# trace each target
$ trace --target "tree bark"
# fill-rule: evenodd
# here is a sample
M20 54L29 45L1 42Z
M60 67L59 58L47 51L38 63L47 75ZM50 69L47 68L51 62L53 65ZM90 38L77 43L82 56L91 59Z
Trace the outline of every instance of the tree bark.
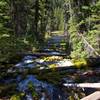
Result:
M78 83L72 84L64 83L66 84L62 84L66 87L73 87L86 88L93 88L100 89L100 83L84 83L76 84Z
M82 100L100 100L100 91L97 91L81 99Z
M26 5L27 1L25 0L24 2L21 0L22 1L14 0L10 0L11 5L10 3L11 12L12 22L12 23L15 35L19 37L20 36L22 36L26 33L27 29L27 6Z

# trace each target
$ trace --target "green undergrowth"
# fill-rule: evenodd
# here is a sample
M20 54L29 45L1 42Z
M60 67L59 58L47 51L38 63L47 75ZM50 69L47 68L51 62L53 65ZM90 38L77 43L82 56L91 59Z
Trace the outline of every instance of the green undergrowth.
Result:
M85 35L87 41L89 41L89 42L94 49L100 54L99 39L100 33L100 29L98 30L91 30L86 34L88 35ZM95 38L95 39L94 40L94 38Z
M69 23L71 24L69 24L70 26L69 31L72 45L72 49L70 57L71 56L73 58L86 58L88 55L87 51L84 50L84 45L82 40L78 35L76 24L73 24L71 20Z
M15 38L17 37L13 35L11 36L8 34L4 34L0 36L0 62L6 62L11 58L14 56L16 56L17 59L17 54L20 53L18 54L23 53L34 52L35 49L36 51L37 45L36 41L35 43L31 40L32 39L28 37L26 38L21 37L19 38Z

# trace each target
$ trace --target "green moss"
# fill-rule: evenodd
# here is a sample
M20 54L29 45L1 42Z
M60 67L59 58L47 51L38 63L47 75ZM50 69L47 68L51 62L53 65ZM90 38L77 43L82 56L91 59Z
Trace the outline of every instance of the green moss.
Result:
M33 98L38 98L38 94L36 93L35 88L31 82L29 82L28 87L32 94Z
M21 100L20 96L16 95L14 95L9 99L12 100Z
M86 60L81 58L82 59L75 59L71 61L74 63L74 64L76 68L86 68L84 69L88 68L88 65Z

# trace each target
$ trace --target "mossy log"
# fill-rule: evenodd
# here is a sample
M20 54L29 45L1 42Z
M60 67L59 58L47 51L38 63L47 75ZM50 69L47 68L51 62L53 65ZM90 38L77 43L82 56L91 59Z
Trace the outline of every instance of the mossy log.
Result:
M67 56L67 54L65 53L53 54L55 53L40 53L36 52L34 53L18 53L18 55L27 56L27 55L39 57L46 56Z
M95 69L98 68L99 68L100 64L100 59L98 58L94 59L96 58L91 58L93 59L89 59L85 60L87 61L87 66L86 64L84 65L79 65L83 67L78 67L75 65L71 66L67 66L67 65L63 67L62 66L58 66L51 68L41 63L40 66L42 67L29 69L27 68L26 70L25 68L22 70L20 70L20 68L13 67L12 66L12 71L8 72L6 69L6 67L4 68L3 66L3 70L2 68L0 75L0 79L1 78L8 76L7 77L13 76L14 77L18 75L19 74L25 74L23 73L30 74L37 74L42 73L55 72L59 72L60 73L62 71L66 71L66 73L71 74L72 73L76 73L78 69L79 71L81 68L87 70L88 70L89 67L93 69L94 73L99 74L100 72L100 70L97 69L96 71L98 72L95 72ZM14 71L13 69L14 68ZM6 71L3 71L4 70Z
M66 72L67 75L76 74L83 76L87 75L86 76L88 75L91 76L93 75L98 76L100 75L100 71L97 67L97 69L85 70L84 71L84 72L79 71L82 69L78 69L74 67L76 66L73 67L73 66L68 67L70 66L66 67L68 66L64 67L60 67L50 68L44 69L46 68L43 69L39 68L35 68L27 69L29 68L22 70L18 69L18 68L13 71L9 72L5 72L5 74L3 71L3 75L1 71L1 78L10 77L14 77L14 78L19 75L28 75L29 74L38 75L42 74L40 75L44 74L47 75L45 74L57 72L58 73Z

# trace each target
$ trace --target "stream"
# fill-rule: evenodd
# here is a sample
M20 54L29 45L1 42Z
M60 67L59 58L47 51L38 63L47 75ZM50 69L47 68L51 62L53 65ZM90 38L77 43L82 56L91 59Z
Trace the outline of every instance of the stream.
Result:
M67 75L69 77L66 77L67 72L68 72L67 70L63 71L61 77L58 73L55 74L55 72L53 77L50 72L49 71L46 75L43 71L41 75L41 69L42 70L47 70L50 68L47 66L58 64L59 66L64 65L65 62L66 64L66 60L63 59L66 59L61 56L50 56L53 58L58 59L55 61L45 61L45 56L37 56L31 55L27 55L23 57L21 61L16 64L15 64L13 68L9 68L7 71L7 73L13 73L17 71L24 72L26 71L23 71L28 69L32 71L32 70L34 71L37 67L40 71L38 74L34 74L30 73L31 74L23 73L25 74L20 74L10 77L9 76L2 79L0 79L0 84L7 84L5 85L14 84L12 83L16 84L16 86L14 90L18 92L19 93L23 93L23 96L20 97L22 97L21 100L69 100L73 100L72 97L76 99L74 100L78 100L80 97L84 97L86 92L87 92L88 95L90 93L96 90L92 89L94 90L90 89L89 91L85 89L81 88L78 89L74 88L67 88L62 85L64 83L75 83L75 81L73 77L69 75ZM47 49L42 50L41 53L45 53L51 55L58 55L62 54L62 53L58 51L52 50L48 47L47 48L45 47ZM70 68L69 72L73 73L72 74L76 71L73 72L74 67L72 70ZM69 63L69 67L71 65L70 61L67 61L67 66ZM10 99L11 100L19 100L21 99ZM78 71L79 75L81 73L79 69ZM96 81L100 79L99 77L94 81ZM5 99L0 99L1 100L9 100L4 98ZM60 42L59 41L58 39L56 43ZM54 41L56 39L54 38L53 38L54 40L51 40ZM55 82L56 80L57 78L57 83ZM50 76L51 79L49 79ZM53 81L51 80L53 78ZM58 75L57 77L56 74ZM43 77L42 79L40 78ZM8 92L10 91L9 89ZM47 56L46 58L48 58ZM58 47L59 49L59 46Z
M25 95L24 99L27 100L34 100L34 99L31 92L32 92L29 88L29 84L30 85L35 88L34 89L33 93L35 91L39 97L39 100L67 100L68 95L65 92L64 94L64 90L59 87L45 81L38 80L36 77L36 75L30 74L29 75L25 75L24 80L22 75L18 75L17 77L13 78L9 77L11 78L5 78L7 79L0 80L0 83L10 84L16 82L17 84L16 90L20 92L23 92ZM23 71L25 69L30 69L34 70L33 68L37 67L37 66L42 64L40 63L44 63L37 57L28 55L24 57L21 62L20 62L15 65L15 69L17 68L18 69L21 71ZM8 69L8 72L12 72L17 71L13 69ZM56 52L48 52L50 55L50 53L53 54L59 54Z
M29 85L30 81L35 88L35 90L40 96L40 100L47 100L48 97L50 100L59 100L59 98L62 98L62 100L65 100L64 96L63 96L61 91L59 90L61 89L59 89L54 86L52 85L54 84L50 84L46 82L39 81L35 76L36 75L27 75L26 78L27 79L25 79L20 82L19 82L18 86L18 90L23 91L26 93L28 93L26 96L26 100L33 100L32 95L31 97L31 93L27 92L28 90L28 83ZM22 62L19 63L15 65L15 66L19 68L23 68L27 67L28 68L32 68L36 67L36 63L32 63L32 59L36 58L33 56L34 57L30 56L27 56L23 58Z
M17 75L17 76L13 78L14 77L8 77L0 80L0 84L10 84L15 83L17 84L16 89L16 91L23 92L25 94L23 99L26 100L32 100L36 99L32 96L32 92L36 94L37 96L38 94L38 99L41 100L66 100L67 94L65 94L63 90L62 91L61 87L55 86L54 84L46 82L46 79L45 81L39 80L37 79L36 75L30 74L29 75L25 75L24 79L23 76L24 75ZM46 68L42 65L48 65L48 63L46 63L41 59L40 58L40 57L28 55L27 55L25 56L24 56L20 62L14 65L14 69L12 68L8 69L8 73L16 72L16 68L20 71L24 71L26 69L30 69L34 70L34 68L39 67L40 67L40 69ZM49 45L53 40L53 43L52 44L56 42L57 46L60 44L57 42L61 41L61 38L56 37L56 40L54 37L51 41L51 39L48 41L48 46L44 47L46 48L41 51L41 52L45 53L49 55L58 55L61 53L53 50L49 50L51 49L49 47L52 45ZM33 90L28 89L30 84L33 89Z

